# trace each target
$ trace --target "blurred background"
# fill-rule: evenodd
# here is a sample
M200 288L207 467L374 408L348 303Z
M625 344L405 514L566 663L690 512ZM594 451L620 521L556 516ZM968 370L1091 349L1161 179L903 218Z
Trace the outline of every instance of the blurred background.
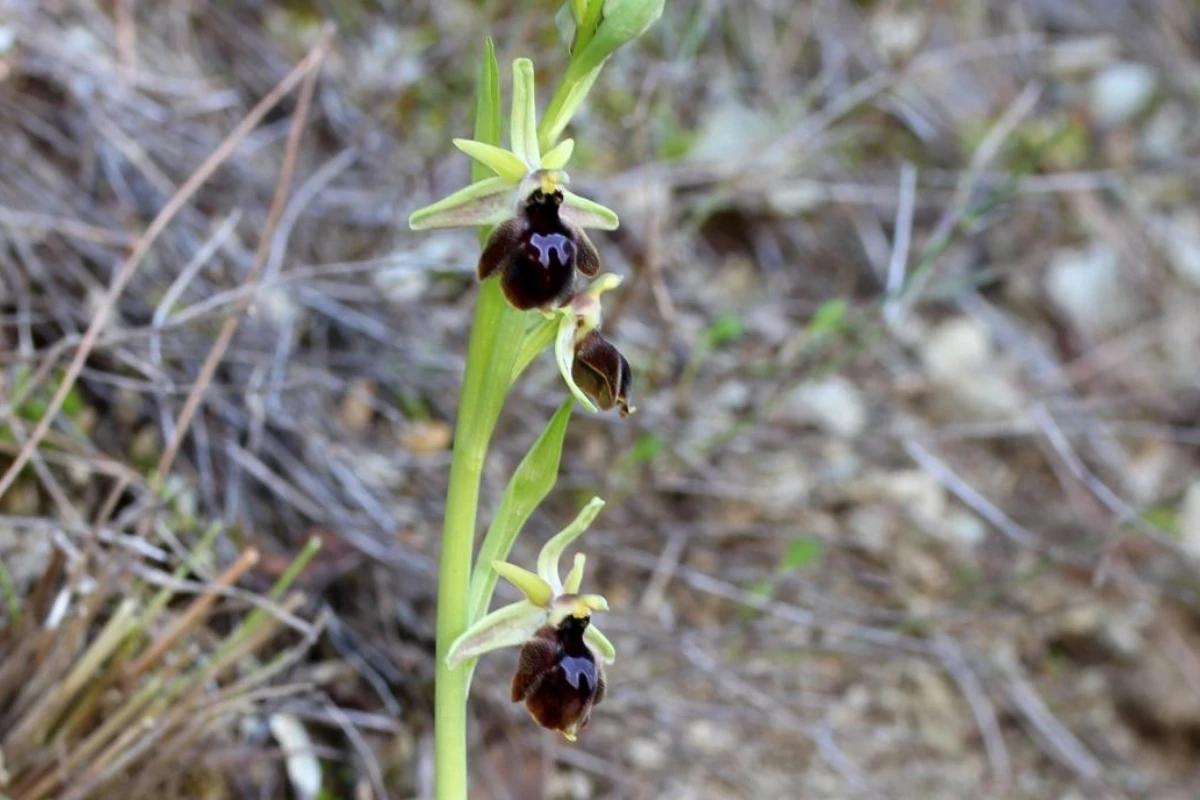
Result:
M557 489L526 529L513 560L523 564L595 492L610 502L589 536L589 583L613 605L603 624L619 650L606 700L576 746L539 730L507 696L515 651L482 662L472 705L473 798L1186 798L1200 795L1200 206L1200 10L1187 0L670 1L659 24L612 59L574 125L573 187L620 212L622 229L594 237L608 268L628 276L605 327L633 364L635 417L575 416ZM6 0L0 21L0 469L13 466L82 344L89 353L49 431L0 500L0 788L15 800L39 797L427 797L430 789L435 573L455 405L474 294L475 235L468 231L408 233L408 212L465 184L470 166L449 139L470 134L475 70L485 35L495 38L506 98L510 60L533 57L544 103L566 58L556 2ZM551 359L543 358L511 397L484 479L484 521L514 466L565 393ZM272 635L151 714L118 715L148 675L169 682L186 664L220 664L221 643L254 608L273 619ZM129 600L145 608L163 585L176 590L147 630L164 653L123 671L86 660ZM295 86L240 133L248 114L317 44L327 21L337 27L306 110ZM323 546L279 606L261 600L314 536ZM156 478L190 392L205 393L163 480ZM251 307L209 377L201 367L244 303ZM172 197L179 207L142 253L135 247ZM226 141L226 157L194 192L187 182ZM275 220L269 210L285 165L294 178ZM67 722L50 723L46 704L74 694ZM284 157L301 111L308 112L295 158ZM110 303L105 294L127 264L137 271ZM109 318L92 343L83 335L100 313Z

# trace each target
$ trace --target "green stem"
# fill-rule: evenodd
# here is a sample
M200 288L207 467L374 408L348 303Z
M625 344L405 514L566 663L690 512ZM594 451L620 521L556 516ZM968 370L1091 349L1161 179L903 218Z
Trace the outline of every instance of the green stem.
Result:
M526 325L525 315L509 307L496 280L483 281L470 337L454 443L444 522L437 605L437 658L435 682L435 752L436 796L438 800L465 800L467 792L466 708L470 671L461 667L450 670L445 660L450 646L468 626L469 590L479 491L489 440L503 404Z

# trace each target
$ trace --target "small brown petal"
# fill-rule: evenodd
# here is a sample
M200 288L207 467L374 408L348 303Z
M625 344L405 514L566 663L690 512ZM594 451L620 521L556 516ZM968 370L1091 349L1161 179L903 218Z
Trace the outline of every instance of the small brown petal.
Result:
M628 402L628 393L631 382L631 371L628 362L620 352L596 331L591 331L576 345L572 376L576 383L595 403L600 409L609 410L618 406L621 416L628 416L630 409Z
M486 280L495 273L504 271L517 253L520 245L520 239L524 231L524 224L520 219L512 218L493 229L481 254L477 267L478 280Z
M588 619L569 616L558 627L544 626L522 647L518 668L512 683L511 698L513 702L524 701L532 717L543 727L563 733L569 739L574 739L577 732L588 724L592 708L604 699L606 689L602 668L583 639L583 633L589 623Z
M565 225L572 232L577 246L576 261L576 269L588 278L593 278L598 275L601 267L599 254L595 246L587 235L582 229L570 224Z

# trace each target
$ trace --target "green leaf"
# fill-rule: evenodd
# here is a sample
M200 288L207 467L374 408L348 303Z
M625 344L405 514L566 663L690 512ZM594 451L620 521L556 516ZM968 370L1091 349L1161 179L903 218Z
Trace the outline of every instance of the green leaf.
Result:
M499 68L492 39L488 37L485 41L484 53L481 62L479 76L474 134L473 138L477 141L496 146L500 145L502 120L500 106ZM472 181L478 181L491 176L489 169L482 164L474 163L472 167Z
M663 445L663 440L658 434L650 434L640 438L634 445L631 455L632 459L635 464L645 464L654 460L661 452Z
M513 474L482 543L472 574L470 585L469 619L473 621L482 617L490 603L497 577L491 566L493 561L502 561L506 559L517 536L525 523L556 482L567 424L574 405L574 398L567 398L530 449Z
M810 537L799 537L792 540L779 568L781 572L790 572L808 567L820 560L824 551L824 542L818 538Z
M598 68L616 50L644 33L662 14L665 0L604 0L602 14L593 34L584 47L573 55L568 75L573 71L583 74Z
M708 347L718 347L724 344L738 340L745 334L744 324L740 317L734 314L725 314L718 318L710 327L706 335Z
M848 309L848 305L844 298L836 298L824 302L817 310L810 319L807 327L809 334L815 336L834 333L841 330L845 326Z

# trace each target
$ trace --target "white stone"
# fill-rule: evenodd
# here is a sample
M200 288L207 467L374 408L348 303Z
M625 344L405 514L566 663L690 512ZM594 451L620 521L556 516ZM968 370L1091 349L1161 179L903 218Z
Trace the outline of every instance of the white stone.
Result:
M939 325L931 332L922 349L921 356L926 371L930 378L936 381L950 381L960 379L992 361L993 350L990 338L986 330L969 317L956 317Z
M799 385L786 403L792 415L804 421L811 422L830 434L849 438L860 435L865 429L868 421L868 410L860 392L849 380L841 376L834 376L818 382Z
M1063 77L1077 76L1094 71L1113 61L1119 53L1120 43L1116 38L1109 36L1096 36L1071 39L1055 44L1048 49L1047 58L1047 70L1055 75Z
M939 325L931 332L921 348L921 359L929 378L939 391L970 416L988 419L1009 419L1018 416L1024 404L1024 397L1008 365L998 360L988 330L970 317L956 317Z
M1095 121L1103 125L1117 125L1133 119L1148 105L1157 88L1159 77L1153 69L1145 65L1132 62L1118 62L1106 68L1094 76L1089 91L1089 102Z
M1167 220L1160 227L1160 240L1165 250L1170 264L1177 275L1194 286L1200 289L1200 215L1193 211L1185 211Z
M1118 256L1112 249L1098 246L1086 251L1059 251L1049 266L1046 278L1046 289L1052 301L1076 328L1087 335L1095 335L1118 328L1131 321L1136 311L1136 302L1129 290L1122 284Z
M1189 487L1185 493L1179 512L1179 519L1181 539L1184 549L1200 560L1200 480L1196 480Z
M870 26L870 32L879 51L890 60L902 59L911 55L920 45L926 29L926 13L906 13L893 11L877 13L873 16Z
M1140 147L1147 158L1165 160L1180 156L1183 143L1188 131L1189 121L1187 114L1181 107L1175 104L1169 104L1156 111L1145 124L1141 132Z

